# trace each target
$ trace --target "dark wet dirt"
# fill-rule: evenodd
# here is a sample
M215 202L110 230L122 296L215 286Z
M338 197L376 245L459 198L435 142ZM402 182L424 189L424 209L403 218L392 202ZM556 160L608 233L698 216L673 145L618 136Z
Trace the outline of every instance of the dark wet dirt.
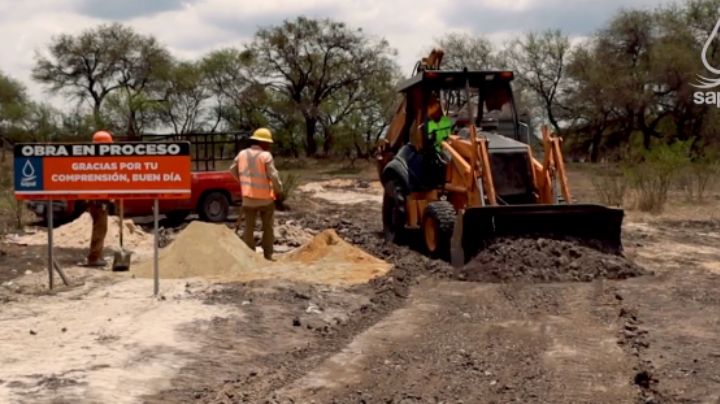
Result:
M269 282L226 285L209 298L208 303L236 305L239 316L214 320L199 338L203 345L168 389L145 400L149 402L290 403L331 403L622 402L716 402L720 397L720 294L720 275L683 264L661 263L642 257L643 249L679 243L672 224L659 224L660 230L648 234L635 230L624 233L627 256L638 257L644 268L623 257L609 256L567 243L548 240L500 241L458 272L445 262L430 259L406 247L385 244L380 236L379 207L372 205L338 206L309 199L303 208L281 217L317 230L332 228L345 239L396 266L390 273L365 285L344 289L304 284ZM720 229L704 223L701 238ZM679 238L692 244L694 226Z
M507 239L497 240L485 248L464 266L458 277L469 281L486 282L504 282L521 280L539 282L570 282L577 281L588 282L599 278L610 279L625 279L636 276L647 275L648 271L624 257L602 253L596 250L567 241L539 238L541 239Z

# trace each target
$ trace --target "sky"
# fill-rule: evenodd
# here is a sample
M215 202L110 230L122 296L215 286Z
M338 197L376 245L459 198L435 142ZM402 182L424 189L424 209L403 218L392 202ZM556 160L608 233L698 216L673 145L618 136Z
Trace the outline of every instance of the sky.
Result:
M409 74L416 60L426 54L436 39L450 32L484 35L499 45L516 35L529 31L558 28L576 40L591 36L622 8L655 8L670 0L426 0L345 0L127 0L0 0L0 71L20 81L27 87L29 95L36 100L49 100L62 109L63 97L49 95L44 87L32 81L30 75L38 52L43 53L53 37L62 34L75 34L104 23L119 22L128 25L140 33L153 35L179 59L195 59L212 50L232 46L240 47L251 39L257 28L275 25L301 15L318 18L329 18L342 21L352 27L362 27L365 32L376 38L385 38L398 53L397 60L403 71Z

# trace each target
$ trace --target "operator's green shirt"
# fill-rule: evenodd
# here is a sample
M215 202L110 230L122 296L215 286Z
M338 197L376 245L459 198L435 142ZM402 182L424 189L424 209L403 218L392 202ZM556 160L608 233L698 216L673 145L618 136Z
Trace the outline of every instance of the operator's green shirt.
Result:
M442 148L441 145L443 141L447 140L452 132L453 123L451 119L443 115L438 121L428 120L428 134L432 137L434 132L434 145L437 152L441 152Z

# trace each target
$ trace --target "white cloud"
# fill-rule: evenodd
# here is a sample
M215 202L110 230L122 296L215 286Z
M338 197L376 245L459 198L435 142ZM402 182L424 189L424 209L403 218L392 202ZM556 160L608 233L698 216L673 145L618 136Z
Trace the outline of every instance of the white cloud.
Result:
M398 52L398 61L404 73L409 73L415 62L429 51L436 39L449 32L460 32L485 35L499 46L515 35L530 29L561 28L575 37L585 37L598 28L621 7L650 7L666 0L581 0L570 2L563 0L516 0L512 2L500 2L496 0L402 0L392 1L372 0L345 2L334 0L263 0L254 2L231 0L164 0L161 6L152 0L125 2L118 0L38 0L29 1L0 0L0 70L22 81L34 99L47 99L40 85L30 80L35 51L44 49L55 35L63 33L75 34L98 24L116 20L128 25L142 33L154 35L178 57L184 59L197 58L211 50L229 46L239 46L248 41L259 27L277 24L283 20L301 15L339 20L353 27L361 27L370 35L387 39ZM111 1L113 6L99 13L97 9ZM57 104L62 97L54 97L53 102Z

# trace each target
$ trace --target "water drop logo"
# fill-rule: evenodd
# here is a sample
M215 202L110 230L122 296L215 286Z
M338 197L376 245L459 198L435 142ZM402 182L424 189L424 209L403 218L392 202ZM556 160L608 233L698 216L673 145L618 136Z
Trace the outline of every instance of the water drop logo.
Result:
M37 187L37 177L35 173L35 169L33 165L29 159L27 159L22 169L21 186L26 188L33 187Z
M712 66L708 60L708 52L713 40L717 38L720 27L720 19L719 19L703 47L701 55L701 59L706 70L716 75L720 75L720 70ZM691 85L701 89L709 89L720 86L720 77L710 78L712 77L706 77L698 74L699 83Z

